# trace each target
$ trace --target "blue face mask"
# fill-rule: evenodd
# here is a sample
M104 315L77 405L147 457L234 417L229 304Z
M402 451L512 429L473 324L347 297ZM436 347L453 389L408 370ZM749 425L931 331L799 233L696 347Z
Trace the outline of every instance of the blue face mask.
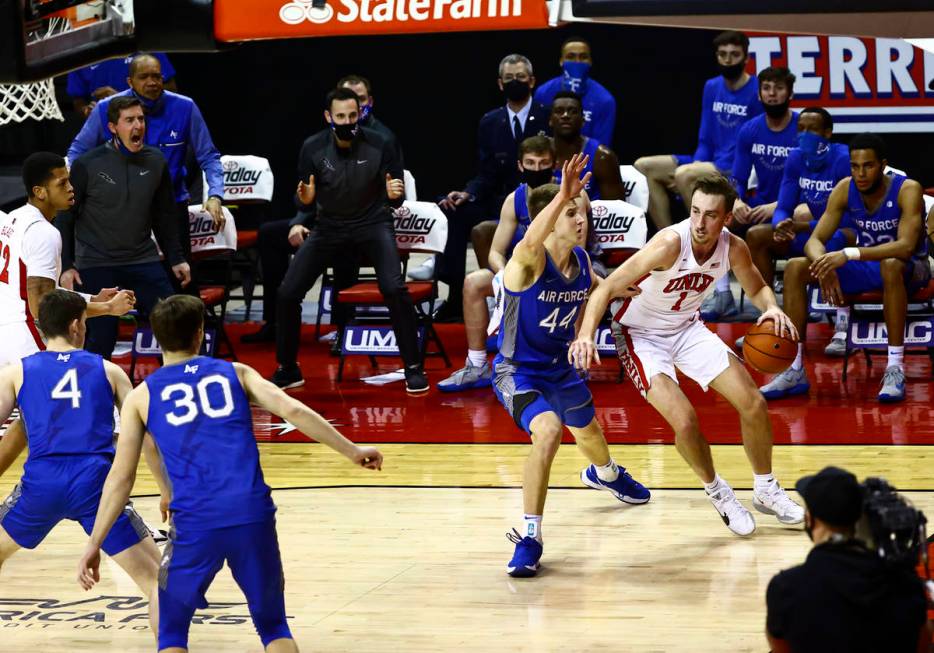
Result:
M564 90L568 90L579 93L583 92L583 88L589 76L589 72L591 67L590 63L575 61L565 61L562 65L564 76L563 84Z
M806 167L810 170L818 170L824 167L831 151L831 144L829 140L821 136L808 131L798 132L797 138L798 140L798 146L802 152Z
M158 112L162 107L164 103L164 93L159 96L156 100L151 100L143 96L138 94L134 90L133 94L135 98L139 99L146 113Z
M132 152L125 146L120 138L115 133L113 136L113 143L116 149L120 152L126 156L135 156L136 153Z

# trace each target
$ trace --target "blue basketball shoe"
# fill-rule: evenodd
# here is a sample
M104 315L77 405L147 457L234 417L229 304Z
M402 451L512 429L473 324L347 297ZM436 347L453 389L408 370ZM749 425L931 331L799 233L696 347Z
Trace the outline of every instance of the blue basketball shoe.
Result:
M513 557L507 566L507 573L514 577L532 577L536 575L540 567L539 563L543 550L543 544L536 539L528 536L522 537L514 528L512 533L507 533L507 538L516 545Z
M631 504L642 504L648 502L651 495L648 489L633 479L623 466L618 467L619 473L616 480L609 482L601 480L596 472L595 466L591 464L580 473L581 481L586 485L594 489L610 491L619 501Z

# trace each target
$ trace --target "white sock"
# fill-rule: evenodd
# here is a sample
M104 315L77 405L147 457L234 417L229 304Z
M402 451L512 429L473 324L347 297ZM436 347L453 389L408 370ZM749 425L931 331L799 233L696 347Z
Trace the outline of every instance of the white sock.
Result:
M468 349L467 357L471 365L475 367L483 367L487 362L487 352L484 350L478 350Z
M888 356L887 367L896 366L903 369L904 351L904 346L888 346Z
M715 292L721 292L730 291L730 281L729 274L725 274L720 278L718 279L715 285Z
M796 357L791 366L791 369L796 370L801 370L803 367L803 355L804 345L801 343L799 343Z
M850 311L850 307L844 307L842 308L838 308L836 312L835 327L835 332L846 332L849 325Z
M610 458L609 462L603 466L594 465L596 473L599 479L605 482L611 482L616 480L619 475L619 469L616 463Z
M722 480L717 473L713 481L709 483L704 483L704 488L707 494L713 494L721 486Z
M754 490L757 492L765 491L774 480L773 474L769 473L767 474L754 474Z
M531 537L541 542L542 540L541 529L542 515L524 515L524 522L523 537Z

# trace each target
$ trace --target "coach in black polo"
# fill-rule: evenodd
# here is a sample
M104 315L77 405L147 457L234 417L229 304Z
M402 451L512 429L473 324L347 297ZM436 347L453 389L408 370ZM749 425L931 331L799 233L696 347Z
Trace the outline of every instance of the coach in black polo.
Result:
M401 272L401 264L396 246L391 205L400 206L404 194L403 171L391 145L377 132L358 126L359 99L351 89L339 88L328 93L324 116L330 127L307 139L301 148L298 170L300 179L297 194L300 206L317 205L317 224L315 230L302 244L292 261L277 294L277 358L279 367L270 380L281 388L296 387L304 383L297 361L301 321L301 302L326 268L342 258L361 253L375 269L379 288L389 308L398 347L405 366L406 390L412 394L427 392L428 384L421 367L421 356L416 333L416 313Z

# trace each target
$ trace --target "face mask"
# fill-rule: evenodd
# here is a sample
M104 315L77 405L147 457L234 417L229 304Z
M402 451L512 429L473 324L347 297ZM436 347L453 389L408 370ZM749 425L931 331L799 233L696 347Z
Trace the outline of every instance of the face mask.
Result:
M745 62L740 62L740 63L729 65L717 64L721 75L728 81L734 81L740 78L745 69Z
M133 94L135 98L139 99L146 113L150 113L157 110L161 107L164 96L162 93L156 100L151 100L139 94L134 91Z
M519 102L526 100L531 95L531 89L528 82L524 82L519 80L513 79L503 84L503 91L508 101Z
M114 134L113 137L113 141L114 145L118 151L127 156L133 156L137 153L131 151L124 145L122 141L118 135Z
M536 188L550 182L553 176L553 172L551 169L547 168L540 170L531 170L523 168L520 174L521 180L531 188Z
M585 84L589 76L589 71L591 67L590 63L575 61L565 61L562 65L564 73L563 85L565 90L569 90L575 92L580 92Z
M335 124L332 120L331 127L335 134L338 140L345 141L351 141L356 136L358 123L356 122L345 124Z
M808 131L798 132L798 146L802 152L806 168L810 170L818 170L824 167L831 150L830 141L821 136Z
M788 110L790 103L790 98L784 102L779 104L763 104L764 110L767 115L772 118L780 118L785 116Z
M369 104L360 106L359 111L358 123L365 123L371 114L371 107Z
M813 537L812 528L806 521L804 525L804 530L807 535L812 542L813 542Z

